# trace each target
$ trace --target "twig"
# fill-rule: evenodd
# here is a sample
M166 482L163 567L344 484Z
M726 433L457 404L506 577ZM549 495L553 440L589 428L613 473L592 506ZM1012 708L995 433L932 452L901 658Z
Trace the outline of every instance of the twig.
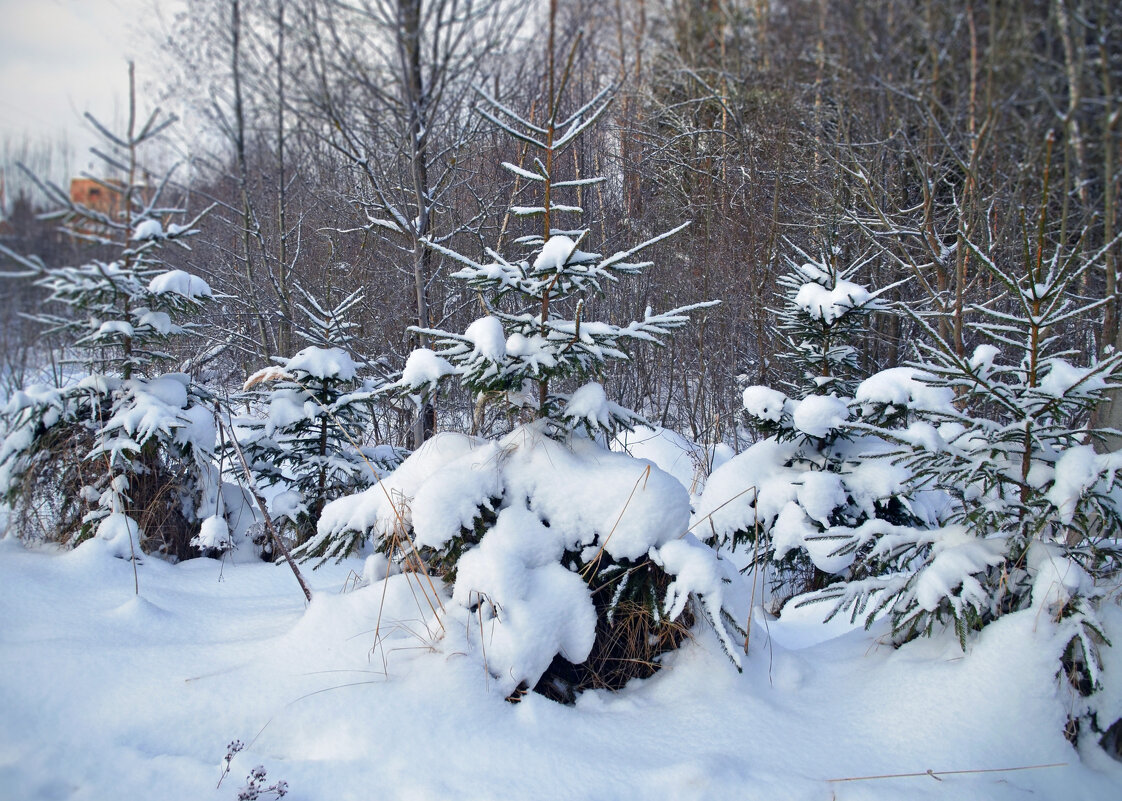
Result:
M901 778L921 777L928 776L938 781L942 781L939 776L982 774L1012 772L1039 769L1065 767L1070 764L1066 762L992 769L955 770L941 771L935 771L931 769L922 772L876 775L826 779L827 782L836 783Z
M753 571L753 578L751 592L749 613L745 628L744 654L748 654L749 649L750 635L755 604L754 602L758 576L760 568L758 557L760 534L758 513L758 509L754 504L754 536Z
M236 436L231 428L228 433L230 439L240 460L248 487L262 514L265 527L276 545L280 550L299 584L308 602L312 601L312 593L286 546L273 525L264 500L258 491L257 486ZM226 423L220 422L220 426L224 427Z

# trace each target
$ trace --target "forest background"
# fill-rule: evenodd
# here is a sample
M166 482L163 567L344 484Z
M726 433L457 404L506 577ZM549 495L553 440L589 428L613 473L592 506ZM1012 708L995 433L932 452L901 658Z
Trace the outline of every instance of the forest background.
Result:
M562 179L604 174L609 180L580 189L579 201L605 251L692 222L658 249L655 268L593 301L590 318L635 320L644 310L721 299L666 348L643 348L605 376L610 398L698 441L743 447L739 390L746 384L782 385L795 379L776 331L777 279L800 250L844 267L860 264L858 279L874 288L895 284L887 299L937 313L939 330L965 354L976 344L964 319L972 303L987 303L998 291L967 242L1001 262L1020 262L1024 243L1046 207L1049 241L1094 252L1117 237L1121 11L1108 2L747 2L558 2L557 52L571 59L567 97L574 110L609 85L617 94L603 124L585 134L556 168ZM456 268L426 240L469 254L512 241L531 224L507 211L530 186L500 163L524 164L526 149L474 110L482 90L541 119L548 90L545 3L438 0L434 2L193 0L173 19L161 48L167 64L140 105L178 108L190 124L151 158L155 166L186 158L175 178L187 216L215 204L191 250L167 254L171 263L204 277L223 298L206 320L207 347L192 351L190 368L214 385L237 385L276 356L292 356L301 289L328 306L362 288L352 355L373 371L390 377L418 342L407 326L461 330L480 313L480 299L447 277ZM35 218L44 201L8 162L5 246L57 264L96 258L96 247L59 233L57 222ZM0 303L4 380L21 387L50 344L20 313L37 307L45 295L29 280L11 279ZM1108 302L1062 334L1072 348L1097 355L1118 341L1116 247L1109 246L1099 268L1083 278L1079 294ZM858 348L864 375L913 357L914 323L895 314L874 314ZM454 395L437 398L439 426L486 433L490 421L473 417L471 399ZM414 442L415 410L403 402L378 419L377 440L403 445ZM35 171L51 153L46 145L3 150Z

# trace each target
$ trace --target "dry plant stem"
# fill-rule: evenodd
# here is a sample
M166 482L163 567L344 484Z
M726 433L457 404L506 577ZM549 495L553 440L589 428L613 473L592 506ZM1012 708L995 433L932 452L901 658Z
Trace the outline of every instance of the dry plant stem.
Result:
M827 782L834 783L864 781L886 779L920 777L929 776L938 781L942 781L941 776L983 774L1013 772L1039 769L1067 767L1069 763L1055 763L992 769L955 770L941 771L935 771L931 769L921 772L836 778L826 779Z
M246 480L252 495L262 514L264 524L274 543L280 550L299 584L306 598L309 603L312 599L312 593L290 553L287 547L276 531L273 525L264 500L258 491L257 487L241 447L232 430L229 430L229 440L233 444L241 463Z
M134 575L134 591L135 595L139 596L139 589L137 565L136 566L137 559L131 531L129 533L129 541L132 567Z
M750 634L755 604L755 597L757 582L759 571L758 552L759 548L759 527L758 510L754 509L754 533L753 566L753 577L750 600L750 606L745 628L745 632L744 653L747 654L749 649Z

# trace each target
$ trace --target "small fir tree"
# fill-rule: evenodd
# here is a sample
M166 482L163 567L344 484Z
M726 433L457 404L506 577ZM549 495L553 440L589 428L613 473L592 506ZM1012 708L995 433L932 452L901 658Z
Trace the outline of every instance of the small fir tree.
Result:
M365 454L361 448L373 417L374 383L361 378L353 357L355 324L346 317L362 299L362 290L356 291L333 306L322 304L302 288L296 287L305 302L297 306L305 317L294 332L310 344L290 358L275 358L276 365L259 371L247 380L244 401L263 410L262 416L248 416L238 421L240 443L256 482L263 487L276 486L283 489L270 500L270 511L285 524L296 544L295 555L305 558L343 558L356 544L353 538L329 539L315 538L316 526L326 502L364 488L398 463L394 452L383 449Z
M1117 714L1098 720L1103 664L1100 649L1107 644L1096 610L1122 567L1118 533L1122 525L1122 451L1097 453L1093 444L1109 433L1095 428L1093 410L1122 385L1122 353L1086 357L1064 341L1071 322L1093 315L1105 302L1086 301L1079 293L1089 271L1098 269L1115 241L1092 253L1049 237L1045 202L1033 232L1025 232L1020 269L1015 273L998 262L995 249L964 240L972 257L1004 292L1001 297L969 307L965 331L982 341L966 354L924 314L905 309L924 336L918 345L922 358L903 376L873 376L858 392L861 419L853 425L896 445L883 459L907 471L910 494L926 493L940 499L936 524L872 532L855 543L860 555L847 582L836 584L805 600L834 602L834 613L865 614L868 624L881 614L890 616L898 643L952 624L965 648L968 634L1009 613L1028 610L1043 627L1076 696L1065 733L1073 740L1089 730L1100 734Z
M212 295L203 280L180 270L168 270L158 255L168 243L186 248L202 213L185 224L171 223L184 212L166 201L171 172L158 185L149 184L138 162L138 151L175 121L155 111L138 129L130 65L130 115L127 133L119 137L88 117L105 140L105 152L97 151L109 168L124 171L121 179L92 179L111 202L95 208L71 201L69 194L51 183L35 182L61 209L50 216L62 221L73 236L113 255L78 266L50 267L36 258L3 252L30 270L49 293L48 308L34 318L64 341L64 384L56 387L30 386L12 396L4 412L8 433L0 449L0 487L7 502L17 509L17 531L26 538L44 538L74 544L93 535L112 541L120 554L142 548L181 558L196 553L190 543L202 519L223 516L219 479L212 461L214 429L210 398L184 373L162 373L174 359L164 348L174 339L190 333L193 327L182 319L199 311Z
M874 292L851 280L864 261L841 270L834 255L814 259L799 250L801 261L789 260L789 270L779 280L785 303L776 313L787 344L783 357L798 378L787 386L792 396L766 386L747 387L742 395L746 424L766 437L711 476L695 517L711 543L748 553L757 570L774 570L772 588L778 604L795 595L842 580L856 557L853 532L884 523L907 523L913 516L896 494L900 490L899 475L872 474L864 465L866 454L884 445L847 427L858 368L854 343L865 333L869 314L886 310L880 298L891 286Z

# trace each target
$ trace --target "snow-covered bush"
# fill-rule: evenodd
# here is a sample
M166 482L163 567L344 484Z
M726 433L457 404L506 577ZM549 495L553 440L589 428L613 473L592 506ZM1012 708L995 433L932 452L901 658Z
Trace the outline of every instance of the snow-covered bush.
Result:
M697 608L713 622L731 656L737 654L721 613L726 583L737 577L734 569L688 532L689 494L675 479L645 461L609 451L593 440L578 436L562 440L547 434L548 420L537 420L493 441L452 433L437 434L376 487L327 505L320 523L320 534L366 533L439 571L452 590L447 636L465 636L467 648L479 654L503 695L530 688L569 701L577 690L592 687L618 688L635 675L650 675L657 667L658 655L678 645L693 620L688 603L691 594L701 599Z
M373 379L363 381L353 357L352 326L345 314L362 299L359 290L328 309L303 291L305 303L298 305L307 320L295 330L309 344L290 358L274 358L276 364L258 371L247 380L244 400L262 414L247 415L235 421L238 439L256 483L262 487L276 486L279 490L270 497L270 513L292 531L297 556L326 558L345 556L353 543L349 540L312 540L323 506L329 501L364 488L397 464L393 451L365 454L362 449L373 414Z
M119 554L126 555L143 548L179 559L196 552L190 543L204 518L216 518L208 531L221 539L224 502L212 456L216 432L210 397L181 372L163 373L173 360L163 349L171 339L191 332L183 319L198 312L212 297L205 281L183 271L166 269L157 252L167 243L185 247L201 215L182 225L168 221L184 216L181 210L163 204L170 175L156 187L142 182L136 163L136 149L160 133L171 121L157 121L157 111L137 135L116 137L98 126L107 139L108 165L133 165L121 179L100 181L103 192L114 200L112 213L72 202L66 192L50 183L39 185L62 209L54 215L65 222L72 235L113 256L77 266L47 266L38 259L4 252L35 275L49 294L47 309L36 318L64 342L65 381L60 387L29 386L13 394L3 412L6 434L0 449L0 493L15 510L14 525L20 537L74 543L93 535L112 541Z
M617 431L643 421L637 414L610 401L595 377L608 360L626 359L628 342L651 342L688 322L688 312L709 304L687 306L622 325L586 319L585 298L649 266L633 257L671 234L667 233L607 257L582 249L590 231L557 229L556 218L582 209L557 202L558 193L601 180L556 181L548 165L604 112L610 99L604 92L566 121L553 114L541 128L483 95L486 115L537 153L532 171L508 163L505 167L543 190L542 205L512 208L514 215L543 218L541 233L517 240L530 255L508 259L488 249L488 261L480 262L436 244L430 246L462 265L454 275L485 294L488 313L461 333L427 330L436 347L412 352L396 389L418 398L432 397L441 381L454 377L481 402L493 402L526 421L494 442L451 434L438 435L406 460L394 474L362 494L327 505L320 523L320 538L372 535L379 551L401 555L416 571L435 567L451 587L448 634L463 632L468 643L449 646L479 654L504 696L534 689L564 701L588 687L620 688L629 678L653 674L663 652L679 645L698 610L714 625L730 655L737 653L721 615L725 581L734 578L712 549L688 534L689 496L684 486L649 462L609 450L607 444Z

